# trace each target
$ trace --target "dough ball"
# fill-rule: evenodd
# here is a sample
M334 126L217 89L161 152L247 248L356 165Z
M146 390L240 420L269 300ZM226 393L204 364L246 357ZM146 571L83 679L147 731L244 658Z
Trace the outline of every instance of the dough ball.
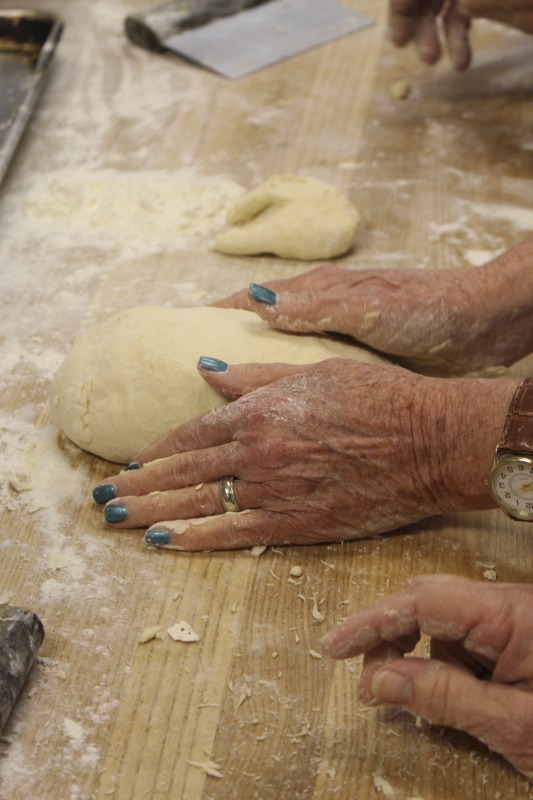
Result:
M283 258L303 260L319 260L333 258L346 252L353 246L359 223L359 213L339 189L317 179L285 175L273 177L238 200L228 214L228 223L233 227L217 236L213 249L227 254L244 255L272 253Z
M399 100L405 100L410 96L411 92L411 85L406 81L401 79L392 83L389 88L389 92L392 97Z
M225 399L205 382L197 372L197 361L201 355L221 358L231 363L262 362L310 363L332 357L354 358L379 363L380 358L355 346L321 335L298 335L275 331L252 312L208 307L178 308L144 306L130 309L112 316L76 340L53 379L50 392L52 418L65 435L83 449L114 462L129 463L141 449L159 438L175 426L225 403Z

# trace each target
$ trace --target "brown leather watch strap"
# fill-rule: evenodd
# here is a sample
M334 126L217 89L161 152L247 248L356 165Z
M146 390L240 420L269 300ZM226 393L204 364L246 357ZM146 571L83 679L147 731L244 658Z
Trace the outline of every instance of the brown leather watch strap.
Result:
M510 406L506 420L501 441L498 446L498 451L507 451L533 453L533 378L527 378L518 386Z

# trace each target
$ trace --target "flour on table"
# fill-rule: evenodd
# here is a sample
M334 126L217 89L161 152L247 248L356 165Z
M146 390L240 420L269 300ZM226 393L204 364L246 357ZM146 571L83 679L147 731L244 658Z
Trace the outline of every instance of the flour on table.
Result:
M193 240L208 236L221 228L230 207L243 192L243 188L227 176L207 176L198 174L192 169L184 169L174 172L156 170L133 172L108 168L89 171L82 168L64 168L32 176L32 183L25 195L23 212L26 225L32 233L46 238L47 248L58 249L83 246L115 251L123 257L134 257L152 252L180 250Z
M382 359L370 352L349 343L324 335L300 335L276 331L250 311L209 307L179 308L144 306L131 309L112 316L76 341L53 379L50 392L51 410L55 422L65 435L81 448L114 462L127 463L144 447L158 439L174 427L224 404L226 400L202 379L197 370L197 360L203 355L221 358L229 363L270 362L305 364L333 357L347 358L382 364Z
M316 260L332 258L347 252L353 246L359 223L359 213L344 194L337 188L317 179L285 175L275 176L237 200L228 214L228 223L234 227L218 235L213 247L220 252L237 255L271 253L287 259Z
M376 774L373 777L373 781L375 789L386 797L389 798L394 798L396 794L395 788L391 785L389 781Z

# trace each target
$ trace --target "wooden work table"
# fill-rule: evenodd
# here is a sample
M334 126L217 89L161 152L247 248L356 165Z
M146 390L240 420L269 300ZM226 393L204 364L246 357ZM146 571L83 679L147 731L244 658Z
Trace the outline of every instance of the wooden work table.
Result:
M505 763L467 736L429 726L406 715L362 706L357 697L359 662L334 663L314 656L320 637L339 619L419 573L451 572L482 580L528 581L533 571L533 539L529 526L507 522L498 511L436 518L394 535L346 544L269 550L257 558L250 551L179 554L145 548L140 531L117 532L106 527L91 498L91 486L116 469L59 438L51 425L46 397L49 380L77 331L120 309L141 303L195 305L209 302L249 283L306 271L311 265L265 257L235 259L211 252L206 208L193 205L202 180L226 201L236 185L250 189L275 173L316 176L345 189L362 214L362 225L355 251L339 261L347 267L472 267L533 234L533 39L486 22L474 26L475 62L468 74L454 74L446 61L431 70L419 64L413 50L396 51L387 43L385 0L345 0L377 21L373 27L232 83L176 58L149 54L128 44L121 31L125 13L144 8L144 0L42 0L38 6L60 14L67 26L45 92L0 193L0 396L2 499L0 599L33 609L47 627L41 657L2 736L0 800L235 800L415 798L423 800L533 798L533 789ZM165 630L184 619L201 635L199 643L183 644L166 637L141 644L142 632L155 625ZM191 212L173 215L157 192L171 192L174 178L176 190L190 179ZM399 78L409 81L413 90L405 101L393 99L388 88ZM311 615L315 601L326 619L322 624ZM513 374L529 374L531 363L521 363ZM289 580L292 566L302 567L302 578ZM151 213L157 232L144 224Z

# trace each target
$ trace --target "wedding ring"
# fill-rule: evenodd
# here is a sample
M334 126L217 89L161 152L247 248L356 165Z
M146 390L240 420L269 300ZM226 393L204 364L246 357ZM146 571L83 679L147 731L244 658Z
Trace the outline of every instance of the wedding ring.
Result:
M221 478L219 487L221 501L224 508L225 512L231 512L236 513L241 511L241 510L235 498L234 491L234 478L229 476Z

